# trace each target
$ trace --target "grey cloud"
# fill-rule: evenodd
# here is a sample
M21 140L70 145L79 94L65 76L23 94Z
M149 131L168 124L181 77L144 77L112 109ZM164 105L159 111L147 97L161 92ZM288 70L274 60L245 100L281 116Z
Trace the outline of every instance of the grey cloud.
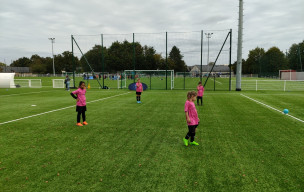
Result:
M182 0L156 0L152 1L132 0L127 1L121 0L106 1L102 0L90 0L86 1L74 0L58 1L60 0L46 0L42 1L36 0L18 1L2 0L0 11L0 23L1 27L0 38L0 58L15 59L25 56L29 57L33 54L39 54L47 57L51 50L51 44L47 37L55 37L56 41L54 51L58 54L71 49L70 35L75 34L113 34L150 33L170 31L170 32L210 30L233 29L233 61L236 57L237 30L238 20L238 1L217 0L219 1L195 0L190 1ZM303 0L286 1L282 0L267 1L261 0L245 1L244 8L244 44L243 57L246 58L249 50L259 46L267 49L272 46L278 46L281 50L285 50L293 43L297 43L303 40L304 27L303 18ZM187 42L181 42L180 46L184 48L186 54L190 54L191 50L196 50L196 44L191 39ZM162 37L157 40L162 43ZM119 39L125 39L122 35ZM214 37L213 42L217 39Z

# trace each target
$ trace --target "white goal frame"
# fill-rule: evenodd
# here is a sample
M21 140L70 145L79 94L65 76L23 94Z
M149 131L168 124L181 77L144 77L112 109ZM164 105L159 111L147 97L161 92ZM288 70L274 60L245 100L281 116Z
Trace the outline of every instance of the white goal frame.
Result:
M52 87L55 88L65 88L65 82L64 84L65 79L52 79ZM55 87L55 85L54 81L61 81L62 83L63 84L59 84L62 86ZM74 82L73 84L73 79L70 79L70 82L72 82L70 85L70 87L73 86Z
M14 79L14 83L17 88L18 84L18 81L22 82L22 81L26 83L26 86L25 87L28 88L41 88L42 86L41 79ZM38 85L37 85L33 82L36 81L34 82L38 81ZM25 88L23 87L25 86L21 86L21 88Z

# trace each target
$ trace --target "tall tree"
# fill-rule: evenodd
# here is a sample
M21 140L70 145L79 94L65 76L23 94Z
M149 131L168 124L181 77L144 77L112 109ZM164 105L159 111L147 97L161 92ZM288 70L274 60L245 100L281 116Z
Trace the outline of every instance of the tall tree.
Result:
M156 68L154 69L164 70L166 69L166 65L165 60L161 55L162 54L154 54L154 56L153 56L156 63Z
M13 62L10 66L13 67L30 67L31 61L30 59L26 57L21 57L23 58L20 58L14 61Z
M186 66L184 60L182 59L183 57L181 54L180 50L175 46L173 46L169 54L169 61L170 59L169 63L170 69L174 69L177 72L181 71L185 71L186 70Z
M126 69L133 69L133 44L128 42L128 41L121 42L115 41L117 42L113 42L112 44L108 49L108 57L106 61L106 63L110 72L114 72L119 71Z
M46 73L47 69L46 71L46 65L44 61L44 58L42 58L38 55L32 55L31 59L31 63L30 66L33 73L39 73L41 74Z
M102 71L102 49L101 45L95 45L93 48L84 54L93 70L96 72L100 72ZM81 57L80 61L81 63L81 65L84 71L91 71L90 67L88 66L87 62L86 62L84 57ZM106 49L104 47L104 51L103 53L106 53Z
M144 69L151 70L153 70L157 69L157 62L155 57L153 56L156 54L156 50L152 47L148 47L146 44L143 48L144 64Z
M288 65L287 60L284 54L280 49L276 47L273 47L269 49L262 58L261 60L262 64L262 72L268 73L270 74L277 75L280 69L281 70L288 69Z
M257 48L254 49L249 51L248 57L246 61L243 65L243 73L248 74L256 74L261 73L262 68L261 63L261 59L265 54L265 50L262 48L257 47Z
M287 55L289 66L289 68L295 70L299 71L304 70L303 62L304 56L304 40L303 42L296 44L291 45L291 47L290 47Z

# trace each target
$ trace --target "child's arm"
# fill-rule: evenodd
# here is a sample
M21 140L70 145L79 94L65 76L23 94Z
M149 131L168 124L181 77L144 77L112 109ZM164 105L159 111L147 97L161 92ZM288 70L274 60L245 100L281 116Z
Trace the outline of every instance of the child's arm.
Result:
M187 123L191 123L191 121L187 111L185 111L186 119Z
M76 97L71 91L70 95L75 99L77 99L77 95Z

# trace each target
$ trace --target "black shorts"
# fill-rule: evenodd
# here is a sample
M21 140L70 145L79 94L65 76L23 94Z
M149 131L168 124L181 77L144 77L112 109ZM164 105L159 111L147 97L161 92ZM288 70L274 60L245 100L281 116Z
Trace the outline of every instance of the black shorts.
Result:
M195 130L198 126L199 125L188 125L189 132L194 132Z
M141 92L136 92L136 95L141 95Z
M86 107L87 106L76 106L76 112L83 112L87 110Z
M197 99L202 99L202 96L197 96Z

